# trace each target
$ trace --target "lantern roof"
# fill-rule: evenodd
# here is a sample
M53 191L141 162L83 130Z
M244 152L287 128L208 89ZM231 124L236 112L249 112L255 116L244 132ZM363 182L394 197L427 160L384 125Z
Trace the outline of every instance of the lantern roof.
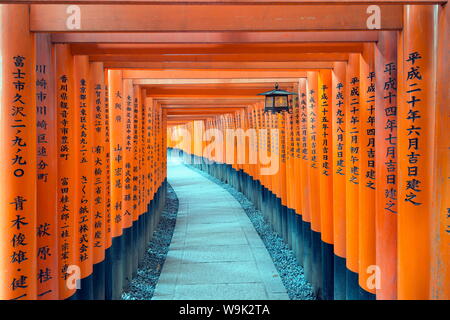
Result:
M278 83L275 84L275 89L262 93L257 94L260 95L269 96L284 95L297 95L297 93L287 91L279 89Z

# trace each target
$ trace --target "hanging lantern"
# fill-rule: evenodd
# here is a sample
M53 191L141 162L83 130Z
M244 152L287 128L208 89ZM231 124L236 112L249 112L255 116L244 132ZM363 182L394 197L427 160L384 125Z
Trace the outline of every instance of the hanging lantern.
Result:
M292 103L289 98L290 95L297 95L297 93L290 92L283 90L279 89L278 83L275 84L275 89L273 90L258 94L259 95L265 95L265 105L264 112L269 112L276 113L284 111L290 111L292 107Z

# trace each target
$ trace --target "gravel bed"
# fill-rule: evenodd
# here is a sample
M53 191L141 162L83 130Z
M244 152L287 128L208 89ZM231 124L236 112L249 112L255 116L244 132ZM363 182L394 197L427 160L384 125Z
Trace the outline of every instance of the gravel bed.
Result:
M189 165L186 166L224 188L239 202L249 218L266 247L280 276L283 283L291 300L315 300L316 298L313 292L311 284L307 282L304 275L303 268L299 265L293 252L278 234L272 230L270 226L265 220L260 210L256 209L251 201L246 198L245 195L235 189L230 185L225 183L203 171Z
M146 251L141 265L138 269L136 275L122 294L122 300L150 300L152 297L168 252L175 227L179 204L177 196L172 187L168 183L167 192L167 196L164 208L161 214L160 220Z

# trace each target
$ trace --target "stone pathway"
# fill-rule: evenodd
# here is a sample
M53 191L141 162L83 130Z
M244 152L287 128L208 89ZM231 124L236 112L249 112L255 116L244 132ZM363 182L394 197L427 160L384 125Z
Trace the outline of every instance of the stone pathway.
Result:
M279 300L289 298L269 254L246 214L238 202L224 189L172 158L169 162L168 180L176 192L179 202L179 208L176 225L169 251L152 299L196 300L201 299L211 300L220 299L226 300L235 299L262 299Z

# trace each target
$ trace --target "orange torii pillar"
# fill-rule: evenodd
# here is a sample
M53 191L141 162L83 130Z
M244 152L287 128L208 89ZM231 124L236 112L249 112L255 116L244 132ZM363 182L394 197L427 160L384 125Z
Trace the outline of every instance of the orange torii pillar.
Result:
M145 235L146 239L145 243L147 244L151 239L152 221L151 216L153 215L154 211L152 199L154 190L153 185L155 163L154 162L154 102L153 98L145 97L143 109L143 125L144 143L145 155L143 161L143 179L142 190L146 213L145 216L146 224Z
M135 146L137 149L135 156L135 176L136 176L134 188L137 189L133 192L133 196L137 218L138 228L138 251L137 264L139 264L144 255L146 245L144 236L145 222L145 214L146 210L144 209L142 195L142 177L143 163L142 159L143 155L142 134L142 106L143 102L142 90L140 86L134 85L135 113L134 118L135 116Z
M450 195L449 184L450 174L449 170L450 156L450 136L448 132L450 113L448 97L448 72L442 72L448 69L448 38L449 26L448 28L449 14L448 5L439 7L438 20L438 46L437 69L442 71L438 73L437 80L436 115L436 146L435 155L436 181L434 194L436 198L435 203L434 215L432 218L432 232L439 235L435 238L440 240L432 242L431 253L432 258L431 265L431 288L430 299L450 300L450 250L448 250L450 243Z
M93 297L93 284L92 279L93 263L93 249L92 245L93 235L93 226L92 222L93 218L92 210L93 198L93 165L92 142L93 120L90 116L90 98L88 94L88 88L90 84L89 77L89 56L74 56L74 101L75 137L75 149L77 153L77 172L78 186L75 201L75 212L76 246L75 261L81 270L81 288L77 288L77 294L75 298L85 300L91 300Z
M140 177L139 181L140 185L140 190L139 194L140 198L140 205L143 217L143 241L144 248L148 242L147 230L148 226L147 216L148 218L148 206L147 206L145 193L146 191L146 173L151 164L146 161L146 155L148 152L145 141L147 140L145 135L147 123L146 122L145 110L146 102L146 89L141 88L141 103L139 107L140 126L140 130L139 137L141 147L140 160Z
M308 97L307 92L308 88L306 79L301 79L299 82L300 108L300 130L301 152L301 157L299 167L301 190L300 189L302 220L302 233L303 255L302 259L305 276L309 283L312 283L312 276L311 233L311 209L310 186L309 182L310 178L310 170L311 154L309 146L308 114Z
M293 162L294 143L293 118L293 111L289 112L285 112L283 113L285 125L285 152L286 172L285 176L286 192L287 221L288 235L288 244L294 253L298 252L297 247L297 241L294 240L296 235L294 227L296 226L296 216L294 208L293 195L293 191L296 178L295 176ZM291 107L294 108L295 104L293 100Z
M438 281L438 278L431 279L431 248L441 241L437 234L432 233L432 218L437 218L433 213L436 188L435 163L436 92L437 62L437 6L407 5L404 9L404 28L401 35L402 49L399 53L398 86L398 244L398 299L429 299L431 291L431 281Z
M310 175L309 184L310 210L311 214L311 240L312 284L314 292L319 298L322 294L322 260L321 229L320 194L319 183L321 171L321 163L319 157L319 148L321 147L318 143L321 132L318 123L318 119L321 115L319 114L318 85L318 71L307 71L307 92L308 114L308 133L310 156L310 164L309 171Z
M302 78L298 83L294 84L294 90L297 94L294 98L294 104L291 125L292 144L291 159L293 170L294 180L291 192L292 201L295 217L294 235L293 240L295 243L295 252L297 260L302 267L303 265L303 212L302 208L303 194L303 187L301 183L301 170L302 144L300 132L301 128L300 115L301 112L300 105L306 103L305 97L306 79Z
M37 280L37 300L59 300L58 276L58 225L57 204L58 200L57 193L57 149L57 115L54 97L55 97L54 64L50 34L36 34L36 92L37 158L37 254L38 263Z
M133 278L136 274L140 259L140 256L143 249L141 238L142 224L141 213L139 199L139 168L140 164L139 159L140 155L139 134L139 125L140 121L139 112L139 107L141 99L140 94L140 87L137 85L133 85L133 124L132 128L133 150L132 184L132 197L133 219L133 244L135 249L133 251L133 260L132 264Z
M106 193L109 186L107 183L106 168L105 119L105 87L103 62L90 62L90 80L88 89L90 101L90 118L93 122L94 129L92 133L92 140L91 149L93 156L92 161L93 165L91 169L93 172L93 190L92 219L93 237L92 241L93 251L93 281L94 285L93 292L93 299L98 300L105 300L105 274L106 270L105 266L106 228L106 216L107 208Z
M110 110L109 114L110 134L110 152L111 200L111 222L112 244L112 299L120 299L120 295L123 287L124 259L125 246L122 227L123 223L123 155L124 143L123 134L124 124L122 99L123 95L122 70L108 70L108 90Z
M333 234L334 256L334 300L346 300L346 176L345 172L346 168L346 159L345 155L346 137L345 133L346 127L345 99L346 81L346 62L335 62L332 74L332 146L333 198Z
M375 123L376 127L375 143L376 147L375 172L376 176L375 203L376 251L376 265L379 273L377 277L376 298L383 300L393 300L397 298L397 181L397 141L392 139L397 138L397 33L392 31L380 31L375 53L376 93Z
M279 135L279 141L277 150L279 157L279 164L278 177L277 181L278 185L280 202L280 211L279 211L281 226L281 234L286 243L289 244L288 219L287 205L286 198L286 133L286 124L285 117L283 113L278 113L276 120L277 120L276 124L278 129Z
M79 286L81 271L76 259L77 255L76 234L78 228L75 228L76 218L76 201L75 196L78 188L77 171L78 156L76 152L76 139L75 124L76 126L75 112L73 72L73 56L71 55L69 45L61 44L55 44L56 66L55 72L56 86L56 104L58 128L57 136L58 178L58 237L59 271L58 275L59 281L59 293L60 299L66 299L72 297Z
M134 243L133 230L133 213L132 186L133 182L132 179L134 163L133 146L133 116L134 108L133 104L134 96L134 91L133 84L131 79L123 79L122 111L123 135L123 168L122 203L123 219L122 223L125 248L124 249L124 256L125 260L124 267L124 281L123 286L125 287L132 278L133 266L133 247Z
M112 247L112 217L111 194L111 150L110 143L111 139L109 94L108 77L108 70L104 69L104 109L104 123L105 129L101 139L104 141L105 153L105 203L106 208L105 213L105 300L112 300L112 283L113 285L112 276L112 256L113 252Z
M318 136L317 143L319 167L319 181L320 191L319 195L320 203L321 234L322 256L322 298L326 300L333 300L334 292L333 282L334 278L333 265L334 265L333 246L333 194L332 155L333 150L332 139L332 118L331 89L332 83L331 74L331 70L320 70L318 77L319 82L318 87L318 105L317 124Z
M370 300L375 299L376 274L375 225L375 116L375 68L374 59L375 47L373 43L367 43L363 45L363 50L360 62L360 144L359 152L360 156L359 204L358 237L359 276L360 298L366 300ZM388 141L389 143L396 143L395 138L391 138L395 141Z
M29 5L0 5L0 27L2 34L0 41L1 58L0 65L0 95L2 110L1 134L2 138L0 195L2 202L0 217L0 250L1 254L0 265L0 299L37 299L37 283L36 194L36 121L35 96L36 92L35 79L35 60L34 37L29 31ZM54 276L59 275L55 272Z
M346 298L350 300L359 299L358 270L359 263L358 254L358 218L359 202L358 198L359 194L360 172L360 141L360 82L359 65L360 53L349 54L346 76L346 87L345 108L344 112L346 116L345 141L346 185L346 262L347 269L346 280Z

